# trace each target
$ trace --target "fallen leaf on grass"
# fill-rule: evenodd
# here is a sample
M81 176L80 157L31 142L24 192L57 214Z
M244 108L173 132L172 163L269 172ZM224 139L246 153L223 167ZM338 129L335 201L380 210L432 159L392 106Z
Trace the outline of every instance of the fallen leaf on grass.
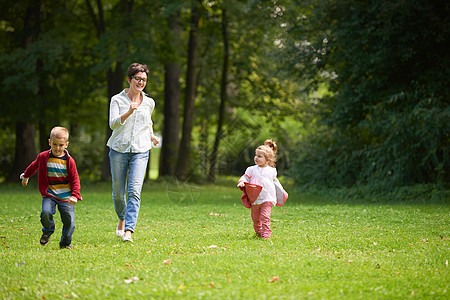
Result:
M208 215L213 216L227 216L224 214L214 213L212 212Z
M168 260L164 260L163 263L163 264L170 265L172 263L171 259L166 259Z
M125 263L125 266L129 267L131 265L129 263Z
M153 251L149 250L146 252L147 254L152 252Z
M124 280L125 283L130 284L130 283L139 281L139 278L135 276Z
M209 286L210 288L214 288L215 287L214 282L210 282Z
M445 265L447 268L448 266L448 260L446 260Z
M215 245L211 245L207 248L214 249L212 248L216 248L219 246Z
M269 283L272 283L279 280L279 276L273 276L269 281Z
M353 263L353 260L348 260L348 263Z

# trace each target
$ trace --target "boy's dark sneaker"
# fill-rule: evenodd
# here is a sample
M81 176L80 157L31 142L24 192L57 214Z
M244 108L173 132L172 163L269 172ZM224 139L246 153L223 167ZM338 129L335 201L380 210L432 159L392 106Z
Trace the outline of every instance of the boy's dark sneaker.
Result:
M73 249L73 246L69 244L70 245L60 245L60 249Z
M43 233L40 239L40 244L44 246L48 244L50 237L50 235L44 234Z

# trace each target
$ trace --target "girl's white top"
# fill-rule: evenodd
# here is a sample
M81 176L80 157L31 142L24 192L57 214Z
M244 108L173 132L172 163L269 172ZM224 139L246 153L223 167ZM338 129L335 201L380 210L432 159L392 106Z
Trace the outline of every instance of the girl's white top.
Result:
M262 186L262 189L257 199L253 204L259 205L265 202L270 202L275 206L277 202L276 195L275 183L277 180L277 172L276 168L268 166L263 168L259 167L258 165L254 165L247 168L244 175L239 179L239 182L243 181Z
M131 103L124 89L122 92L112 97L110 104L109 125L113 132L106 145L117 152L126 153L142 153L150 150L152 146L151 137L151 131L153 127L151 116L155 106L155 101L142 92L143 100L139 107L122 123L121 120L121 115L128 111Z

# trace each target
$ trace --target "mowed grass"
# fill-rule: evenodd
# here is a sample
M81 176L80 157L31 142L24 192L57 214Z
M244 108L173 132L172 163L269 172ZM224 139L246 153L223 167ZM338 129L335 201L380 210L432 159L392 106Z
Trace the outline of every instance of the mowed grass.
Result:
M272 240L263 240L254 237L249 210L243 207L240 201L241 192L231 183L224 186L194 186L151 182L145 184L138 224L134 236L134 243L124 243L115 236L116 217L112 203L110 186L106 184L83 186L82 193L85 200L76 205L76 229L73 236L73 250L60 250L58 244L61 233L61 223L58 211L55 216L57 228L48 245L44 247L39 244L41 229L39 218L41 199L36 186L0 186L0 234L2 242L0 252L0 299L243 299L399 299L411 298L430 299L448 299L450 276L448 261L450 257L450 212L448 204L329 204L324 200L292 192L284 207L275 207L272 211Z

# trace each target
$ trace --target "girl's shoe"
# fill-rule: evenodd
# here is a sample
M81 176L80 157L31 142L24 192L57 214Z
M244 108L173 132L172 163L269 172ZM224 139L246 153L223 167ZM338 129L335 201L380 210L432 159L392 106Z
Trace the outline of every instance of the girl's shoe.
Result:
M119 237L123 237L124 235L124 230L117 230L116 228L116 236Z
M131 237L128 237L124 235L122 238L123 242L133 242L133 241Z

